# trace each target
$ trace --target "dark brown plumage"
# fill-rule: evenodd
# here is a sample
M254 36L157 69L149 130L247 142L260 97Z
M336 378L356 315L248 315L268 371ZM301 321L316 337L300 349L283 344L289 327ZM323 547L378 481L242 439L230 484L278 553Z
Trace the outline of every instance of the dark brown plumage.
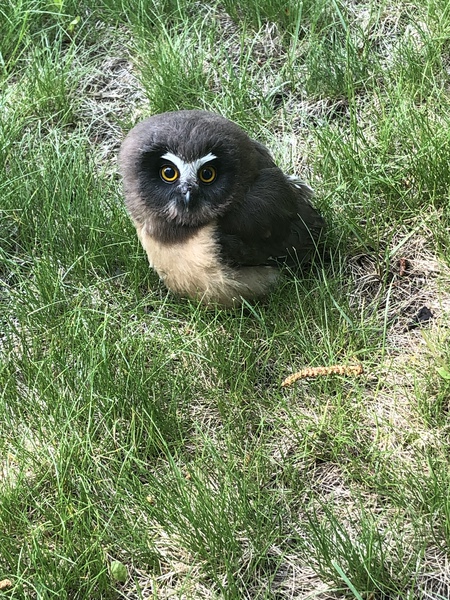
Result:
M151 265L158 273L169 289L180 295L229 306L267 293L278 276L280 262L294 259L302 262L314 249L324 227L324 220L310 203L312 190L300 180L286 176L276 165L267 149L249 137L240 127L221 116L204 111L193 110L172 112L156 115L137 124L125 138L118 156L123 179L126 205Z

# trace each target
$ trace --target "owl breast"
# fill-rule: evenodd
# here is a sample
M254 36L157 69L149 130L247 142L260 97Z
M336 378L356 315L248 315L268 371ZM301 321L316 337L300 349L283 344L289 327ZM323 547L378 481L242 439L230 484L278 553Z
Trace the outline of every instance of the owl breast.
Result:
M268 266L233 268L222 263L219 258L219 250L216 240L215 222L200 228L192 237L174 244L164 243L152 236L148 226L136 224L137 234L146 253L151 267L155 269L167 287L177 295L186 296L209 303L217 303L227 306L233 306L240 303L243 298L253 298L266 294L277 279L279 274L276 268Z

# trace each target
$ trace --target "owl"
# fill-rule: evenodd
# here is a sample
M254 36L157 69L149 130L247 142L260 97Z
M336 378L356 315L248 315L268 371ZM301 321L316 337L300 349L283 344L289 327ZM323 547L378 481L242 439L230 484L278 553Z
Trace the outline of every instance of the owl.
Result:
M232 306L267 294L278 279L281 265L287 261L302 261L308 258L316 247L324 227L324 220L311 203L312 190L302 181L286 175L278 168L266 147L251 138L236 124L217 114L199 110L183 110L155 115L137 124L124 139L119 154L119 166L123 179L125 203L150 264L168 288L177 295L200 300L205 303Z

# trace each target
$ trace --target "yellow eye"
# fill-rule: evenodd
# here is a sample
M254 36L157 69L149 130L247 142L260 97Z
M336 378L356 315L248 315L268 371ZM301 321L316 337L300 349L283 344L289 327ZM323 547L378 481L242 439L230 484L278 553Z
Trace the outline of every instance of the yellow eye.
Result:
M217 173L216 169L212 166L204 166L199 170L198 174L200 181L206 184L208 184L212 183L215 179L217 175Z
M177 168L173 166L169 165L165 165L161 167L160 171L160 175L163 180L164 181L168 183L172 183L176 181L177 180L179 176L179 172Z

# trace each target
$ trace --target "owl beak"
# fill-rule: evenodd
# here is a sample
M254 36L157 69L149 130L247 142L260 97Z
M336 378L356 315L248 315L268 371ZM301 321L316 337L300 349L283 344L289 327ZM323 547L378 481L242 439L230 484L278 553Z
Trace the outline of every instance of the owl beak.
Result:
M185 182L180 186L180 190L184 206L187 208L195 197L196 187L194 184Z

